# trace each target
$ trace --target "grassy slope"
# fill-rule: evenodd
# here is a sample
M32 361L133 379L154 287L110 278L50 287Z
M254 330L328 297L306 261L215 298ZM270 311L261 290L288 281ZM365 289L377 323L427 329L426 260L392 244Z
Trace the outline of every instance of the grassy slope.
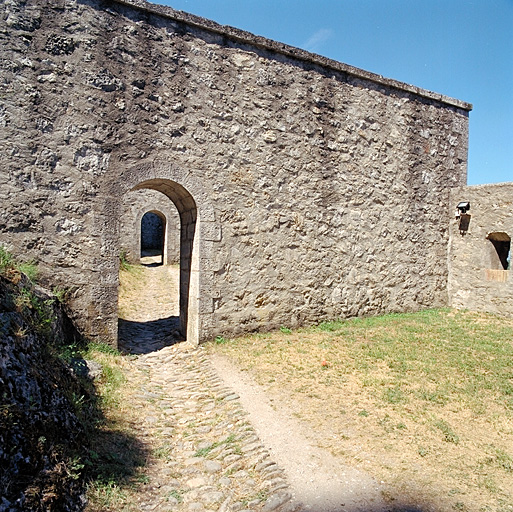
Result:
M284 328L279 332L230 340L219 338L213 348L224 352L253 374L258 381L317 432L319 444L353 464L363 467L391 485L391 496L405 496L420 503L431 503L443 509L486 511L506 511L513 502L513 321L486 315L446 310L433 310L412 314L390 315L374 318L325 323L317 327L292 332Z

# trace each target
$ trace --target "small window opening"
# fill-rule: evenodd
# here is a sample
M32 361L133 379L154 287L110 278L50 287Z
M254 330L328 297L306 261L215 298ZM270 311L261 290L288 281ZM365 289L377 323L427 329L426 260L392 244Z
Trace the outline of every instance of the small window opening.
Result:
M511 239L508 234L501 232L488 234L487 239L491 242L490 255L491 269L502 270L509 270L511 266Z

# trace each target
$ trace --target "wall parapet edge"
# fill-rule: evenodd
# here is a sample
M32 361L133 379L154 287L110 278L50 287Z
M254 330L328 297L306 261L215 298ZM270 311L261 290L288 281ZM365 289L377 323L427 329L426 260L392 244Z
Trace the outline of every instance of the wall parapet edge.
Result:
M112 0L116 3L146 11L146 12L184 23L201 29L228 37L238 42L252 45L262 49L266 49L291 58L312 63L341 72L382 85L417 95L424 98L442 103L470 112L474 106L470 103L428 90L374 73L283 43L239 29L226 25L222 25L208 19L181 11L176 10L170 7L150 3L143 0Z

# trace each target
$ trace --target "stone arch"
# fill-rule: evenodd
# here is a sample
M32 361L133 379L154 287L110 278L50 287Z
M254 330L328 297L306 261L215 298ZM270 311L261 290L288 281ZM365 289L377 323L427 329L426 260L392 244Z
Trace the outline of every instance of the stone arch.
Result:
M138 225L140 228L140 252L141 258L149 251L161 256L161 264L165 264L167 260L166 250L167 246L166 236L167 230L167 219L164 213L154 209L150 210L146 210L142 215Z
M506 232L494 232L488 234L486 238L490 243L488 246L488 268L495 270L508 270L510 266L511 256L511 238Z
M124 193L121 202L121 212L119 225L121 250L127 261L133 264L141 264L141 224L142 218L147 212L157 211L165 217L166 221L164 256L163 265L179 264L179 231L180 221L177 209L167 196L157 191L146 189L145 190L129 191Z
M213 321L214 301L212 261L216 244L221 241L221 228L216 219L214 208L200 181L189 173L185 173L165 163L155 162L151 164L143 164L126 170L115 181L111 182L104 209L105 213L116 210L115 218L119 220L123 214L122 209L122 196L129 191L149 189L161 192L173 202L178 212L180 223L180 323L182 333L188 342L194 345L213 337ZM113 249L119 254L119 231L117 242L112 239L113 235L108 226L113 224L107 220L103 229L104 238L114 241ZM119 277L113 276L117 285Z
M178 211L180 219L180 282L179 286L180 322L181 333L186 336L187 340L198 338L198 332L199 312L197 308L199 297L199 246L199 240L197 224L198 214L196 203L191 194L181 185L171 180L163 179L150 179L142 182L135 186L132 190L148 189L162 192L174 203Z

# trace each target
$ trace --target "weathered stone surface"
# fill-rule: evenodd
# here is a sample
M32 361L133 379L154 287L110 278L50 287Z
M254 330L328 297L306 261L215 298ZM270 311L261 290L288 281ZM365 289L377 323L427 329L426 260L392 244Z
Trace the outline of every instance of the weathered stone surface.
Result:
M81 510L85 483L81 471L73 466L72 460L89 445L82 419L78 417L73 397L83 397L82 412L85 416L93 414L88 392L62 360L56 355L59 344L79 342L79 336L57 302L44 290L36 288L27 280L12 270L8 279L0 274L0 486L1 492L0 511L50 510Z
M291 499L291 495L286 492L280 492L273 495L266 501L265 505L262 510L262 512L271 512L276 510Z
M208 460L206 461L205 462L205 471L208 473L215 473L221 470L222 466L219 462L215 461Z
M0 196L0 239L17 253L40 261L42 270L55 286L72 287L71 305L79 325L87 335L115 343L117 330L117 284L118 258L126 228L119 225L132 217L133 207L123 201L131 189L153 189L172 200L181 217L181 322L190 342L254 330L313 323L325 319L447 305L448 189L465 184L469 105L242 32L163 7L135 1L26 1L3 2L0 6L1 71L0 94Z
M459 202L470 202L470 209L467 215L456 219L454 215L450 223L450 268L449 291L450 305L454 307L489 312L501 315L513 316L513 277L511 269L511 260L505 255L502 262L497 254L501 246L509 250L509 258L511 258L511 239L513 235L513 183L472 186L456 188L451 193L451 206L455 209ZM499 243L494 245L491 240L495 238Z

